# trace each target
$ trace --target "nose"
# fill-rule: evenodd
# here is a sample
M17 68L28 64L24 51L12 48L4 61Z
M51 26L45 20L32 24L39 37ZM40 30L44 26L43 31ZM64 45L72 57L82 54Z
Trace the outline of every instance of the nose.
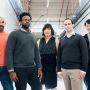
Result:
M27 20L26 23L29 23L31 21Z

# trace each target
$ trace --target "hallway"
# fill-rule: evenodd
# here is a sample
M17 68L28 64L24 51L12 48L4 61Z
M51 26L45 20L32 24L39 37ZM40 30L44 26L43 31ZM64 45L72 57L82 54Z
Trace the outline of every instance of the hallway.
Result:
M0 0L0 16L4 17L6 21L5 32L6 30L9 34L10 33L14 30L18 30L17 29L20 23L18 21L20 13L26 11L24 12L29 12L32 16L32 20L31 24L30 29L35 35L37 39L37 40L42 37L42 29L44 25L44 24L49 23L53 26L55 33L55 37L61 37L62 34L65 29L63 23L66 18L69 18L73 20L74 24L75 33L77 33L83 36L87 33L86 28L85 30L84 24L87 19L90 19L90 0ZM57 90L65 90L64 84L62 80L58 80L58 85ZM31 90L29 85L27 85L27 90ZM0 90L4 90L3 89L0 82ZM83 85L83 90L86 90L86 88L84 84ZM15 87L14 85L14 90L16 90ZM45 87L42 89L45 90Z

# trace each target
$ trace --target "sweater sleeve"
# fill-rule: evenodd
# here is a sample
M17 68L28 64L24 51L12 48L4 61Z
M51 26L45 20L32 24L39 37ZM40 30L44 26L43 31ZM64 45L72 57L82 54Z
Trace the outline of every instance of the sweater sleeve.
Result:
M80 45L81 57L82 61L81 59L81 70L86 71L87 70L88 62L88 50L86 42L84 38L84 37L81 36L80 41Z
M15 45L15 37L14 39L13 33L11 33L8 38L6 49L6 62L8 70L8 71L13 70L14 70L13 61L13 56Z
M59 41L59 43L57 55L57 72L61 71L61 46Z
M42 66L41 65L41 61L39 49L37 43L35 45L35 51L34 49L35 53L35 60L34 58L37 68L41 68Z

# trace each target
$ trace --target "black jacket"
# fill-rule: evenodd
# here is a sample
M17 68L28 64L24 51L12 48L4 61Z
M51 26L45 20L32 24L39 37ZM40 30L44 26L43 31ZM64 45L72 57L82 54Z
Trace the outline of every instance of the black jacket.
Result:
M89 59L88 65L89 64L90 66L90 44L87 34L85 34L84 37L86 41L88 49Z

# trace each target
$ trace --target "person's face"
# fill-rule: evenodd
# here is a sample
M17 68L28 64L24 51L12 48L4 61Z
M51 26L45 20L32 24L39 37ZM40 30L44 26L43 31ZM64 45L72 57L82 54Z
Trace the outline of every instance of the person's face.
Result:
M87 24L87 22L85 27L86 29L90 34L90 24Z
M0 18L0 32L4 31L5 22L3 18L1 16Z
M20 22L23 28L28 29L30 25L31 19L29 16L23 16L21 22Z
M48 37L51 36L51 29L50 28L46 28L44 31L44 36Z
M73 29L73 25L71 21L71 20L68 19L64 21L64 27L66 32L71 32Z

